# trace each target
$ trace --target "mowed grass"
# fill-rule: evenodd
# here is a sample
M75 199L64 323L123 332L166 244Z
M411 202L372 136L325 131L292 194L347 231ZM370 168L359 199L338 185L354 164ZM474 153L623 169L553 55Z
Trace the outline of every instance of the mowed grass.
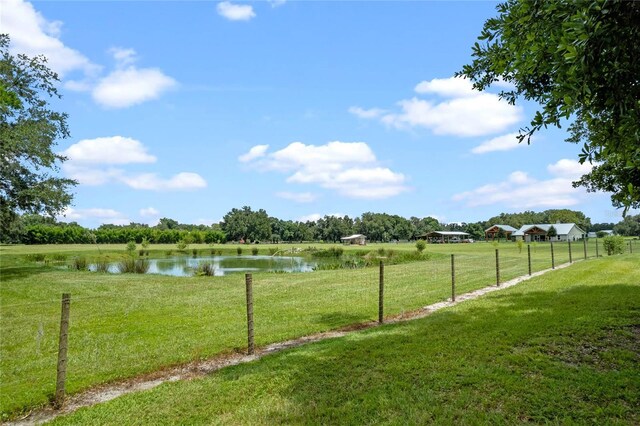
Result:
M221 277L172 277L153 275L120 275L70 271L62 267L46 266L23 262L21 256L31 253L57 253L51 246L14 247L18 253L4 251L1 272L0 303L0 408L4 416L11 416L33 407L47 403L54 392L61 292L71 292L71 310L67 391L72 394L96 385L155 371L160 368L246 349L246 315L244 276L240 274ZM256 344L262 345L377 319L378 304L378 267L354 270L320 271L304 274L254 274L254 308ZM490 244L429 245L432 257L429 261L385 266L385 315L395 315L446 299L451 296L451 269L449 251L455 251L456 293L460 294L495 283L495 247ZM521 252L515 244L500 244L501 281L528 273L526 247ZM548 245L532 246L532 270L541 270L551 266ZM82 253L96 247L60 246L60 252ZM379 247L396 250L411 250L411 244L387 244Z
M438 312L424 319L381 327L267 356L252 363L226 368L202 379L164 384L150 391L132 394L56 419L53 424L426 424L506 424L529 423L572 424L638 424L640 420L640 268L637 256L625 255L577 263L572 267L539 277L515 287Z

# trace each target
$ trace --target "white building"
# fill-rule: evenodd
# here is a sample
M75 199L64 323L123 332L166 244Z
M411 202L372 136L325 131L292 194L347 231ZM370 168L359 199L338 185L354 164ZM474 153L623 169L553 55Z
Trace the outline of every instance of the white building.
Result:
M586 236L586 232L580 228L574 223L558 223L556 224L545 224L523 225L519 230L512 234L516 240L522 239L526 242L539 241L574 241L582 239ZM550 237L547 235L551 227L555 228L556 232L556 236Z

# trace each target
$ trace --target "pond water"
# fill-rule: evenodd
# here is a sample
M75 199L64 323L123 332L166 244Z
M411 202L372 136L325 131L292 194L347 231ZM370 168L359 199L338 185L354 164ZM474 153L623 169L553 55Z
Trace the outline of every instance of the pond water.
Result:
M199 265L206 263L212 264L214 268L214 276L222 276L232 273L259 272L311 272L317 263L301 257L265 256L224 256L192 257L180 256L158 259L146 259L149 263L148 274L157 274L175 276L193 276ZM109 263L109 273L119 273L118 262ZM88 269L95 271L97 265L91 264Z

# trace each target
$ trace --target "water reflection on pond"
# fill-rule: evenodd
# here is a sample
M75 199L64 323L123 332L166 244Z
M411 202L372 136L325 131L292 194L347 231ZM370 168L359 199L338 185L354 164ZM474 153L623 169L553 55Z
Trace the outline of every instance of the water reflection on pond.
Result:
M214 276L223 276L230 273L241 272L310 272L318 263L301 257L266 256L213 256L193 258L193 257L178 256L160 259L146 259L149 263L149 269L147 273L175 276L192 276L201 264L208 263L214 265ZM112 273L119 273L118 263L114 262L109 265L108 271ZM95 271L96 265L90 265L90 269Z

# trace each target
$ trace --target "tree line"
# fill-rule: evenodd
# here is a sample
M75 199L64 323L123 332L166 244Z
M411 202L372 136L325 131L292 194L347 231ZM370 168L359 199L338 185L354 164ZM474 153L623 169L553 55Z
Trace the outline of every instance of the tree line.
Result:
M181 242L200 244L217 244L229 242L262 243L287 243L311 241L338 243L342 237L352 234L364 234L370 242L383 242L415 240L432 231L460 231L469 233L473 239L484 239L484 230L495 224L509 225L518 228L525 224L548 223L575 223L587 232L612 229L621 235L640 235L640 215L627 217L619 223L592 223L582 212L565 209L554 209L541 212L502 213L487 220L470 223L442 223L432 217L421 218L368 212L357 218L329 216L306 222L279 219L270 216L263 208L255 211L247 206L240 208L235 208L228 212L219 224L205 225L182 224L171 218L162 218L155 226L139 223L123 225L104 224L95 229L88 229L74 222L69 223L59 222L52 218L33 214L20 216L11 233L2 235L3 242L29 244L125 244L131 241L138 243L145 241L156 244L175 244Z

